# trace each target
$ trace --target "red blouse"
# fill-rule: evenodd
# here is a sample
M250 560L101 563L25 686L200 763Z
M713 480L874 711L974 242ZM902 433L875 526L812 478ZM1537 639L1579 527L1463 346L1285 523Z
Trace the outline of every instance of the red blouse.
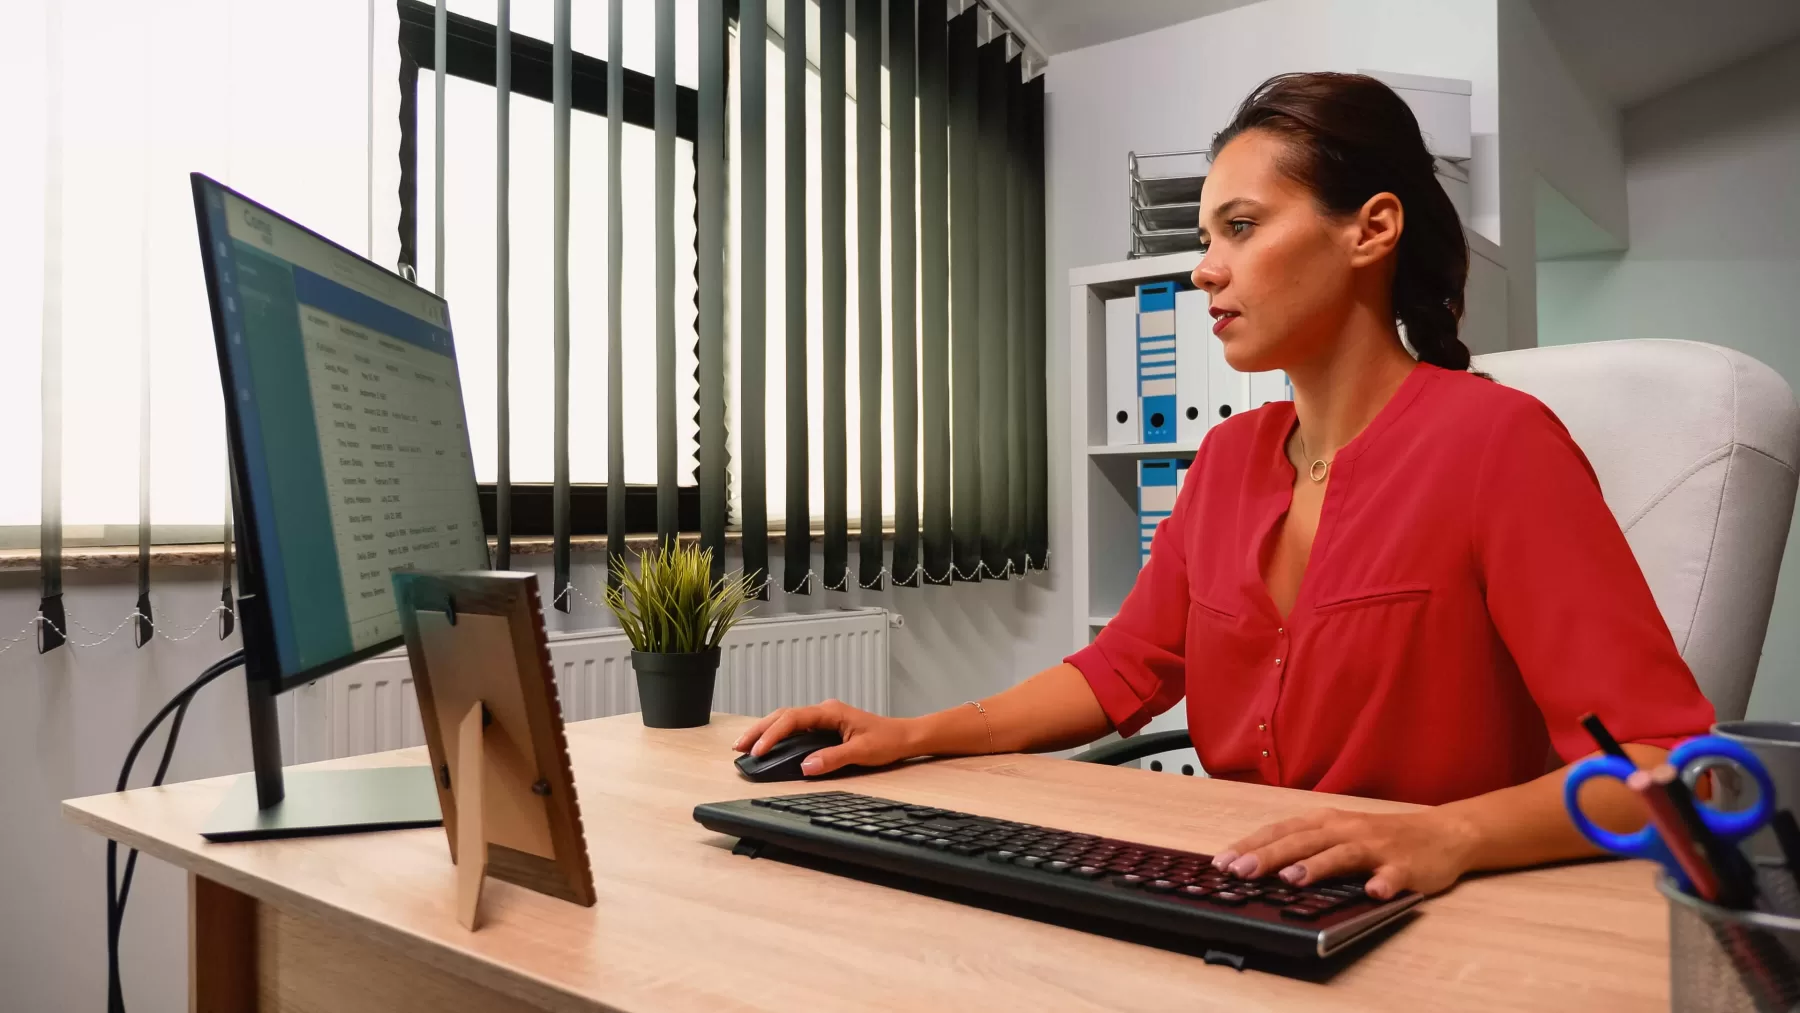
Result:
M1420 365L1362 433L1336 455L1307 569L1289 618L1281 619L1261 576L1275 523L1287 511L1296 474L1282 448L1296 421L1291 402L1273 404L1222 422L1204 441L1131 593L1094 643L1067 659L1082 671L1115 727L1127 735L1186 696L1188 726L1200 759L1211 776L1330 792L1436 804L1522 783L1552 769L1551 749L1566 762L1595 750L1578 719L1596 711L1620 740L1667 745L1709 729L1714 713L1682 659L1585 457L1552 412L1531 396L1473 375Z

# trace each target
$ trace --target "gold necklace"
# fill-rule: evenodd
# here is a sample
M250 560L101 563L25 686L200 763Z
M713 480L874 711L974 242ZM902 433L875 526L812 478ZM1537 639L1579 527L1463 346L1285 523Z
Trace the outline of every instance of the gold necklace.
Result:
M1311 463L1308 474L1311 481L1315 483L1323 482L1328 476L1331 465L1330 461L1322 459L1314 459ZM1301 447L1303 459L1312 458L1306 447L1303 433L1296 431L1296 437Z

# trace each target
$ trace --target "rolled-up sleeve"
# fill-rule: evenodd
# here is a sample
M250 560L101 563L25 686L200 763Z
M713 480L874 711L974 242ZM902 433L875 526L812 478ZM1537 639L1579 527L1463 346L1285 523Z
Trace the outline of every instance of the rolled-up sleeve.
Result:
M1186 680L1185 649L1188 591L1186 534L1196 483L1202 472L1203 445L1178 495L1172 514L1157 526L1149 558L1119 610L1090 645L1065 659L1082 673L1114 728L1122 735L1132 735L1151 718L1171 708L1185 696Z
M1619 525L1605 501L1588 461L1552 412L1534 403L1498 420L1473 490L1475 548L1489 614L1542 716L1557 753L1568 762L1595 749L1578 720L1588 712L1596 712L1619 740L1669 747L1687 736L1706 733L1715 716L1684 662Z

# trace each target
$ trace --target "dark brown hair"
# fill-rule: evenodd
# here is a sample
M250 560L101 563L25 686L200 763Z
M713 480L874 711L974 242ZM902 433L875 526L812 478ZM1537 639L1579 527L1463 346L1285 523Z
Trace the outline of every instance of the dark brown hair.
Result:
M1336 73L1302 73L1273 76L1244 100L1229 124L1213 139L1214 156L1241 132L1264 129L1287 139L1291 157L1281 159L1281 172L1312 190L1321 209L1332 215L1354 214L1373 195L1387 191L1398 198L1404 210L1404 226L1398 245L1392 297L1394 311L1420 360L1451 370L1468 370L1471 355L1458 336L1468 269L1468 250L1458 213L1435 176L1433 158L1426 149L1416 118L1403 100L1384 83L1364 75Z

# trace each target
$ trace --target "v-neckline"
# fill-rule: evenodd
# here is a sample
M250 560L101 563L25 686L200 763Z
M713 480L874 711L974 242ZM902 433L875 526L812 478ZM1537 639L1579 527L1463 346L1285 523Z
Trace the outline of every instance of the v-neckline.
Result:
M1300 474L1285 450L1299 423L1292 401L1284 402L1285 420L1275 427L1279 433L1272 449L1277 462L1270 472L1276 480L1267 492L1268 503L1249 548L1249 582L1255 599L1280 628L1289 628L1304 611L1315 581L1311 579L1315 564L1327 545L1341 496L1335 494L1348 473L1353 472L1355 460L1417 397L1421 386L1436 368L1422 362L1415 366L1370 422L1333 456L1330 479L1320 505L1320 517L1289 611L1284 616L1269 589L1264 563L1273 549L1271 542L1277 526L1292 509L1294 486Z

